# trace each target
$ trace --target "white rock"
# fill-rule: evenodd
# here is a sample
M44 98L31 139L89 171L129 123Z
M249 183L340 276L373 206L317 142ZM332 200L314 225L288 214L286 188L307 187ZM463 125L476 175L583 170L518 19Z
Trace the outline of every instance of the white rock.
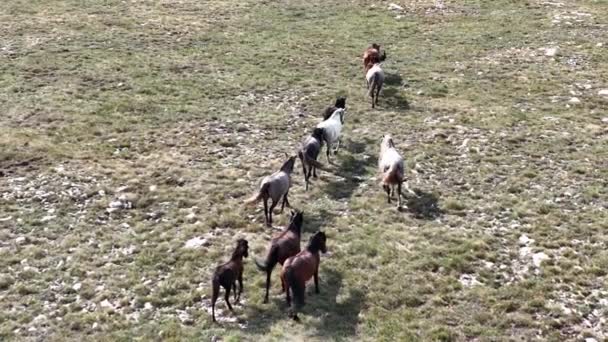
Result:
M148 310L152 310L154 308L152 304L150 302L146 302L144 305L144 309Z
M462 274L459 279L459 281L463 286L468 287L479 285L481 285L481 284L476 278L474 275L464 274Z
M576 97L572 97L568 102L568 103L573 104L580 104L581 102L581 100L580 99Z
M156 191L158 187L155 185L150 185L149 187L149 191L151 192L155 192Z
M603 45L603 43L599 42L601 43L597 43L596 46L597 47L602 47Z
M542 252L538 252L540 253L534 253L532 257L534 266L538 267L536 268L540 267L542 262L549 259L549 256Z
M57 217L54 215L48 215L43 217L42 216L41 222L47 222L52 220Z
M185 242L184 248L191 249L195 249L207 244L208 243L207 239L199 237L195 237Z
M72 286L73 290L78 291L81 289L82 285L81 283L76 283Z
M16 237L15 242L19 245L21 245L26 243L27 239L27 238L22 236L17 238Z
M2 218L1 217L0 222L10 221L12 218L12 216L7 216L9 217Z
M560 50L556 47L551 47L553 48L546 48L545 51L545 56L552 57L557 55L559 51Z
M597 339L590 337L586 338L585 337L585 342L598 342Z
M111 208L118 209L123 207L123 203L120 201L112 201L111 203L110 201L109 208Z
M608 89L603 89L598 91L598 95L603 96L608 96Z
M398 11L402 11L403 9L404 8L394 3L390 3L388 7L389 10Z
M186 218L187 221L192 222L196 220L196 215L195 213L191 213L187 215Z
M129 187L127 186L123 186L118 188L117 187L116 192L118 192L118 193L126 191Z
M114 309L114 305L106 299L100 303L100 306L103 308Z
M604 123L608 123L608 117L605 117L600 120Z
M519 237L518 241L520 245L526 245L530 244L534 242L534 240L529 238L528 236L524 234Z

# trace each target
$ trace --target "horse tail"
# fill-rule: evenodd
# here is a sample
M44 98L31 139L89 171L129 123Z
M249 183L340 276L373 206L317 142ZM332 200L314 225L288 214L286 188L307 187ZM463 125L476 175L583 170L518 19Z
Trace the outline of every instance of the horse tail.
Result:
M251 205L256 203L261 199L267 194L269 189L270 183L264 183L260 189L257 194L255 194L251 197L250 198L245 200L244 203L247 205Z
M291 289L296 307L301 307L304 305L305 285L298 280L293 267L288 267L285 272L285 278L287 290Z
M388 170L384 174L382 181L385 184L392 184L401 183L403 179L404 174L401 163L392 163Z
M382 55L380 57L380 61L382 62L386 60L387 54L386 56L386 51L383 51Z
M272 270L278 261L278 249L273 246L269 252L266 258L266 260L262 261L257 259L253 259L258 269L261 271L267 272L268 270Z
M314 159L307 159L307 163L319 169L323 170L328 171L323 164Z

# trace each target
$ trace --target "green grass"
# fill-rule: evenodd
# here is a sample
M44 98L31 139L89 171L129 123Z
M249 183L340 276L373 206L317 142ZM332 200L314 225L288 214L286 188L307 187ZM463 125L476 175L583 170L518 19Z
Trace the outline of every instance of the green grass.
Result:
M154 340L301 340L412 341L605 339L606 292L608 221L606 99L596 93L608 87L608 61L605 57L608 4L601 1L564 2L560 7L541 1L478 0L446 2L442 10L432 1L399 2L405 9L399 18L381 1L73 1L8 1L0 9L0 319L1 340ZM305 213L304 241L318 228L327 232L330 255L322 256L319 295L308 289L301 325L288 320L275 269L270 304L263 304L265 276L246 260L244 305L236 307L238 320L213 325L208 312L212 268L228 258L238 236L249 239L252 257L262 257L272 231L264 227L261 210L244 207L241 202L255 190L261 177L277 169L286 153L292 153L338 94L348 96L344 144L333 173L323 172L306 193L298 163L289 202ZM401 212L387 203L375 175L380 137L390 132L407 161L409 185L418 195L407 199L408 210ZM374 40L387 49L387 81L377 110L371 110L365 92L360 54ZM196 249L183 248L187 240L201 236L207 243ZM131 209L107 210L118 199ZM221 298L218 303L221 319L230 317ZM544 48L559 46L556 57L545 56ZM547 257L537 268L532 261L542 253ZM275 215L277 225L286 224L287 215ZM522 234L535 241L522 244ZM582 103L567 104L576 95Z

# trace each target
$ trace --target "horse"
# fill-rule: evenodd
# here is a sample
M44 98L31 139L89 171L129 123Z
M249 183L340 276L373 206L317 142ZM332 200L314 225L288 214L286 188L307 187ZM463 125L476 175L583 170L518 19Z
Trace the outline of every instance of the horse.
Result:
M305 183L305 189L308 190L311 173L314 178L317 178L316 170L317 168L321 169L325 169L323 165L317 161L317 158L323 145L323 128L315 128L310 136L307 137L302 146L298 152L298 156L301 161Z
M225 301L230 311L234 313L233 309L229 301L229 297L231 288L234 288L235 303L238 303L241 294L243 290L243 257L248 257L248 242L244 239L239 239L237 242L237 246L232 255L230 261L227 262L217 267L214 272L212 279L212 316L213 322L216 322L215 313L215 306L221 286L225 289ZM237 284L236 286L237 279L239 284L239 290L237 296Z
M329 118L319 123L316 127L322 129L323 133L323 139L327 144L327 149L326 153L328 162L331 163L330 158L330 151L333 144L337 144L334 153L335 155L337 153L340 146L341 139L341 133L342 127L344 123L345 109L340 108L335 110Z
M385 134L382 140L380 151L378 168L382 176L381 185L386 192L388 197L388 203L391 204L391 197L394 192L395 185L397 186L398 208L401 208L402 202L401 198L402 194L402 183L406 181L405 172L405 165L403 157L397 151L393 140L391 134Z
M314 276L315 292L319 294L318 273L320 258L319 252L327 253L326 240L326 236L324 232L318 231L310 239L305 250L300 252L296 255L289 258L284 262L281 274L281 280L286 293L286 299L288 306L291 306L291 298L290 291L293 295L295 303L293 307L293 319L298 321L297 310L304 305L305 287L307 281Z
M380 65L380 63L376 63L367 71L366 76L368 92L368 96L370 96L372 100L372 108L375 108L378 102L378 98L379 94L384 82L385 76L383 71Z
M346 98L344 97L337 97L336 101L334 106L330 106L326 108L323 114L323 120L327 120L333 113L335 110L340 108L345 109L346 107Z
M259 270L266 272L267 277L266 282L266 291L264 303L268 303L269 293L271 274L277 263L282 265L286 259L297 254L300 250L300 242L303 220L303 212L295 211L297 212L292 211L290 222L288 226L279 234L272 239L270 245L265 261L254 260Z
M282 197L281 213L283 212L285 205L291 207L288 200L288 194L292 183L291 178L295 163L295 156L290 156L287 161L284 162L279 171L263 178L258 193L243 202L247 205L252 205L263 199L264 204L265 224L270 227L272 226L272 212ZM268 205L268 199L273 199L269 210Z
M382 62L386 60L386 51L383 51L382 56L380 53L380 45L373 43L371 47L369 47L364 51L363 58L363 65L366 74L369 68L375 64Z

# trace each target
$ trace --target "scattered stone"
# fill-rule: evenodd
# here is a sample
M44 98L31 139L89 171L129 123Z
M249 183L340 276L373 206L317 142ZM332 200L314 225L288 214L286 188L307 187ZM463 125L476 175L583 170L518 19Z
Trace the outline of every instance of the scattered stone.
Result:
M597 43L596 46L597 47L602 47L603 45L603 43L599 42L601 43Z
M552 57L557 55L559 51L559 48L557 47L553 47L551 48L546 48L545 51L545 56Z
M585 338L585 342L598 342L597 339L596 339L592 337L587 337L589 338Z
M526 245L530 244L534 242L534 240L529 238L528 236L524 234L525 235L521 235L518 240L520 245Z
M459 281L463 286L468 287L475 286L483 284L482 283L478 281L474 275L464 274L462 274L459 279Z
M81 283L75 283L72 287L73 290L78 291L81 289L82 285Z
M605 117L600 120L604 123L608 123L608 117Z
M539 267L541 266L542 262L549 259L549 256L542 252L538 252L540 253L534 253L532 257L534 266L538 268Z
M42 223L50 221L56 218L56 216L54 215L49 215L42 217L41 221Z
M190 325L194 323L194 321L190 315L186 312L185 311L177 310L179 312L178 314L178 318L181 322L183 324Z
M581 100L580 99L576 97L572 97L568 102L568 103L573 104L580 104L581 102Z
M150 185L149 187L149 191L152 192L158 191L157 190L158 187L155 185Z
M1 217L0 222L4 222L9 221L12 219L12 216L7 216L9 217L2 218Z
M189 249L194 249L198 248L202 246L208 246L209 244L208 240L204 238L198 237L196 237L189 240L185 242L184 248Z
M186 216L186 220L189 222L194 222L196 219L196 215L195 213L191 213Z
M390 3L388 7L389 10L398 11L403 11L403 7L400 6L394 3Z
M152 304L150 302L146 302L144 305L144 309L147 310L152 310L154 308Z
M27 242L27 238L23 236L16 238L15 241L18 245L22 245L26 243Z
M599 96L604 96L608 97L608 89L601 89L603 90L599 90L598 93Z

